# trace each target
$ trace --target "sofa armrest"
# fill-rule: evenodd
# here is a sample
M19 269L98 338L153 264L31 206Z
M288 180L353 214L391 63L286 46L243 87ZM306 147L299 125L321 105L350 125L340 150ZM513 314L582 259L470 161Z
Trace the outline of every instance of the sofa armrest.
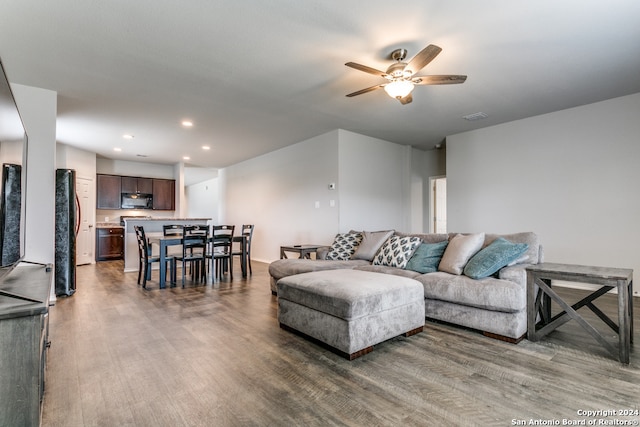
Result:
M507 280L512 282L517 283L525 287L527 283L527 277L526 268L533 264L516 264L518 265L508 266L503 268L498 272L498 276L500 279Z
M316 259L320 259L322 260L326 259L326 257L330 249L330 246L322 246L324 247L319 247L316 252Z

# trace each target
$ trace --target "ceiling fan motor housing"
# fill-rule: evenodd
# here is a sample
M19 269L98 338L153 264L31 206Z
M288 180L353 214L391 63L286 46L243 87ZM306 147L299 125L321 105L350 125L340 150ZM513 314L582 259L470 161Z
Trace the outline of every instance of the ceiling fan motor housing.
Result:
M402 61L405 59L408 52L406 49L405 49L400 48L393 51L392 50L391 57L392 59L398 61Z
M396 62L387 69L386 73L396 79L408 78L411 77L411 72L405 69L408 64L404 62Z

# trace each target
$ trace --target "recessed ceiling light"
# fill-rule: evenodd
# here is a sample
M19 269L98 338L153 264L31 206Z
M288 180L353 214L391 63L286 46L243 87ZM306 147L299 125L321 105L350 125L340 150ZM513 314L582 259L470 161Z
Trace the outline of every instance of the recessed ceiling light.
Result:
M183 120L182 123L183 126L186 127L191 127L193 126L193 122L189 120Z
M115 147L117 148L112 149L117 152L121 152L122 150L121 148Z
M205 145L201 147L203 148L201 149L205 150L209 150L210 148L210 146Z
M124 134L123 137L124 139L128 139L129 140L134 139L134 136L130 134Z
M184 155L183 160L190 160L190 157L189 156L185 156Z

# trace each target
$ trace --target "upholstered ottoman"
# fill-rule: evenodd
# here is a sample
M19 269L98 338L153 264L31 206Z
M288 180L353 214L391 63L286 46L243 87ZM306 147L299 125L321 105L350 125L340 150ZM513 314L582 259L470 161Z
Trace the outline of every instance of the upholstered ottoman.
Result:
M372 272L355 270L328 270L293 275L281 279L277 282L278 302L278 319L281 327L315 339L327 345L335 352L351 360L373 350L373 345L402 334L409 336L422 331L425 323L424 292L422 284L410 278Z

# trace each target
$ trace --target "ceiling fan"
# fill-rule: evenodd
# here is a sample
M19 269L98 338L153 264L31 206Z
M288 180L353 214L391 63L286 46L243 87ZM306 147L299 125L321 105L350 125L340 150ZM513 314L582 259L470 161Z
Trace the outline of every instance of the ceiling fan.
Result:
M387 71L385 72L363 65L348 61L345 65L358 70L385 78L388 82L369 87L346 95L348 97L352 97L376 90L382 88L393 98L397 99L404 105L412 102L412 91L416 85L427 85L460 84L466 80L467 76L463 75L436 75L418 76L414 75L421 70L434 59L443 50L439 47L434 45L429 45L412 58L409 62L404 62L407 53L407 49L396 49L391 54L391 58L397 62L388 67Z

